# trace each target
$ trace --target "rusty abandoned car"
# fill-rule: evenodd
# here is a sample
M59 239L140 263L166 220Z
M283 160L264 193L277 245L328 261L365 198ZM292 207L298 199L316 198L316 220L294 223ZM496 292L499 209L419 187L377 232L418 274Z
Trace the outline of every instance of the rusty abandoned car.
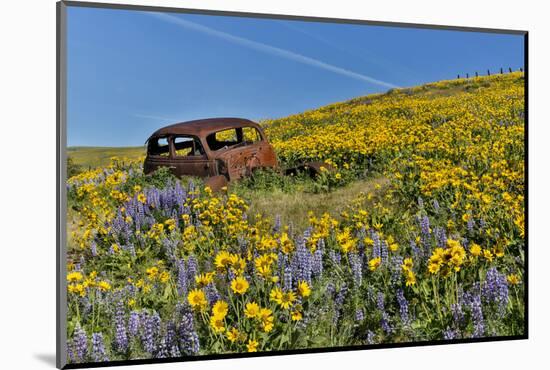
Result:
M277 159L273 148L267 140L260 126L256 123L249 120L236 118L220 118L197 120L179 123L162 128L153 133L147 141L147 154L144 165L144 171L147 175L160 167L168 167L175 176L195 176L207 178L206 184L215 190L224 186L227 182L239 179L245 176L250 176L255 169L262 168L277 168Z
M147 141L147 154L144 164L144 173L149 174L161 167L167 167L175 176L194 176L206 178L206 184L214 190L219 190L230 181L234 181L252 174L254 170L264 168L279 169L276 155L260 126L256 123L247 119L233 118L212 118L179 123L161 128L152 134ZM330 167L320 162L313 162L284 170L284 174L294 174L300 171L304 171L312 175L318 174L321 166Z

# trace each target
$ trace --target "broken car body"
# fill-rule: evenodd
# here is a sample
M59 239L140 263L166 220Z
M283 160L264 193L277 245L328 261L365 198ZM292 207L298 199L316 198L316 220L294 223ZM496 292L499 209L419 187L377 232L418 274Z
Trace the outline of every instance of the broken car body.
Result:
M161 128L152 134L147 141L147 154L144 164L144 173L149 174L161 167L168 167L175 176L196 176L209 179L205 183L215 190L224 186L227 182L250 176L255 169L262 168L277 168L278 164L274 150L267 140L260 126L256 123L247 119L233 118L214 118L179 123Z

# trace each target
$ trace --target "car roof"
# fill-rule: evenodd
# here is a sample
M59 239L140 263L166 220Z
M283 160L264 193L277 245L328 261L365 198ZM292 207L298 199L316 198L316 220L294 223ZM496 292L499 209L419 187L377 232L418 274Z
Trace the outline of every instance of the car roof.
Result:
M173 124L159 129L152 134L150 138L162 136L183 134L181 135L190 135L203 136L221 130L242 127L251 127L260 128L258 124L247 119L237 118L229 118L214 118L194 120Z

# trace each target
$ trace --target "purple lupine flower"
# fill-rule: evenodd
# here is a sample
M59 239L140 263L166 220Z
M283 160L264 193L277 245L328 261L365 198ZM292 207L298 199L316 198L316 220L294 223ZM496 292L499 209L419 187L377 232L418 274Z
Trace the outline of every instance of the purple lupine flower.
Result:
M440 208L439 201L438 203L437 199L434 199L432 203L435 213L439 213Z
M134 310L130 314L130 316L128 322L128 330L130 335L135 337L138 333L139 328L140 324L140 314L139 312Z
M406 299L404 295L404 293L402 289L398 289L397 292L397 300L400 308L400 312L401 320L404 326L410 325L409 324L408 302Z
M166 346L168 352L168 356L173 357L177 357L181 356L181 354L178 347L176 331L176 324L172 320L167 323L166 328L166 333L163 339Z
M110 361L107 355L106 354L103 337L101 333L93 333L92 336L92 351L91 356L94 362Z
M181 259L177 261L177 290L179 295L181 296L185 296L187 295L188 287L188 276L185 265L185 259Z
M446 233L444 228L440 227L436 227L434 232L436 239L437 242L437 246L441 248L445 248L447 244L447 238Z
M200 349L200 344L198 335L194 328L194 324L192 311L188 305L184 305L178 304L177 310L181 316L177 330L180 344L180 347L184 353L189 355L198 353Z
M350 253L349 256L349 261L352 272L355 285L357 287L361 286L362 282L362 261L356 253Z
M470 234L474 231L475 223L473 217L469 217L468 221L467 222L467 229Z
M148 315L145 311L141 319L143 323L143 330L141 338L142 345L145 351L151 354L153 354L156 348L156 336L160 319L156 313Z
M343 283L340 288L335 298L335 305L339 307L342 306L345 300L348 290L347 284Z
M391 334L392 330L392 329L389 322L389 316L385 310L384 300L384 296L382 292L379 292L377 296L377 307L378 309L381 313L381 319L380 323L382 328L386 334Z
M380 244L381 244L381 246L380 255L382 264L386 265L388 262L388 245L386 241L384 240L382 240Z
M79 300L79 304L82 308L81 314L84 315L85 315L89 314L92 310L92 305L88 297L79 297L78 302Z
M364 310L362 308L358 308L355 313L355 320L358 322L362 322L364 319Z
M471 300L470 304L470 308L473 322L474 326L474 331L471 337L478 338L484 336L485 330L484 318L483 316L481 299L480 295L474 295Z
M291 262L293 281L305 281L311 286L312 264L312 256L305 243L306 241L305 237L301 237L297 243L296 251Z
M397 256L392 256L391 261L391 274L390 281L393 286L396 286L401 282L402 272L403 257L396 255Z
M326 286L326 293L328 296L331 301L334 297L335 291L335 287L333 283L329 282Z
M115 346L116 350L123 353L127 351L128 347L128 338L126 330L126 326L124 314L124 307L121 299L116 305L115 318Z
M464 313L462 309L462 304L451 304L451 310L453 318L454 323L458 326L461 326L464 320Z
M455 339L459 337L459 331L456 329L451 329L447 327L447 329L443 332L443 336L445 340L451 340Z
M370 330L367 331L366 340L368 344L375 344L375 333Z
M343 283L340 288L334 300L335 307L334 312L333 323L337 323L340 316L341 311L348 291L348 286L344 283Z
M83 362L86 360L88 351L88 340L86 332L81 328L80 324L77 324L74 331L73 336L73 344L74 352L79 362Z
M499 316L502 317L504 315L506 307L508 303L509 298L509 294L507 280L505 275L498 272L498 271L494 266L487 271L485 281L482 287L482 294L484 301L491 303L496 303L498 308Z
M221 299L221 297L214 283L212 282L205 287L206 296L210 306L214 305L217 301Z
M292 270L288 265L286 268L285 266L283 277L283 288L285 291L289 291L292 290Z
M188 281L193 282L195 281L195 277L198 273L199 272L197 259L194 255L190 255L188 259L187 264L187 277Z
M97 252L97 245L94 240L93 242L92 240L91 245L91 252L93 257L97 257L98 253Z
M427 255L431 254L430 235L430 221L427 215L424 216L420 218L421 238L422 244L424 248L424 252L426 256Z
M68 361L69 363L73 363L77 361L76 357L74 353L73 347L73 343L69 340L67 340L67 353Z
M335 251L331 249L330 251L329 249L329 257L333 264L339 265L341 262L341 257L340 253Z
M166 338L165 337L161 337L163 338L160 338L159 344L157 349L153 356L155 358L165 358L169 356L169 351L168 346L166 342Z
M373 241L373 247L372 258L377 258L381 256L381 248L379 235L375 231L371 231L371 238Z
M324 244L324 239L319 239L317 243L317 248L313 254L312 266L312 270L313 276L317 278L321 277L321 276L323 272L323 256L324 248L325 242Z
M176 263L175 251L177 247L178 242L174 240L166 238L163 238L162 242L161 243L168 260L172 264Z
M413 256L415 260L421 260L423 257L423 253L421 248L419 248L414 240L411 240L410 242L410 246L413 253Z

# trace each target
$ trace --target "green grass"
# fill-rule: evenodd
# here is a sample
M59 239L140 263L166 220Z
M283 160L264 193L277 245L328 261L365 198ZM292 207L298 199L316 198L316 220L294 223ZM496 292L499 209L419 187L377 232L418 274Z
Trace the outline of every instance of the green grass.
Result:
M72 159L74 164L82 167L85 169L108 165L110 162L110 158L115 156L121 158L136 159L145 154L145 147L68 147L67 152L68 156Z
M308 225L308 211L313 211L317 216L326 213L339 220L341 212L362 194L372 193L376 199L383 195L389 183L387 179L382 176L358 180L329 192L312 193L303 185L309 181L298 180L293 188L275 187L268 189L254 189L242 183L233 184L231 190L236 192L248 202L249 206L248 215L253 218L258 214L273 219L279 215L283 224L291 223L299 230L304 230Z

